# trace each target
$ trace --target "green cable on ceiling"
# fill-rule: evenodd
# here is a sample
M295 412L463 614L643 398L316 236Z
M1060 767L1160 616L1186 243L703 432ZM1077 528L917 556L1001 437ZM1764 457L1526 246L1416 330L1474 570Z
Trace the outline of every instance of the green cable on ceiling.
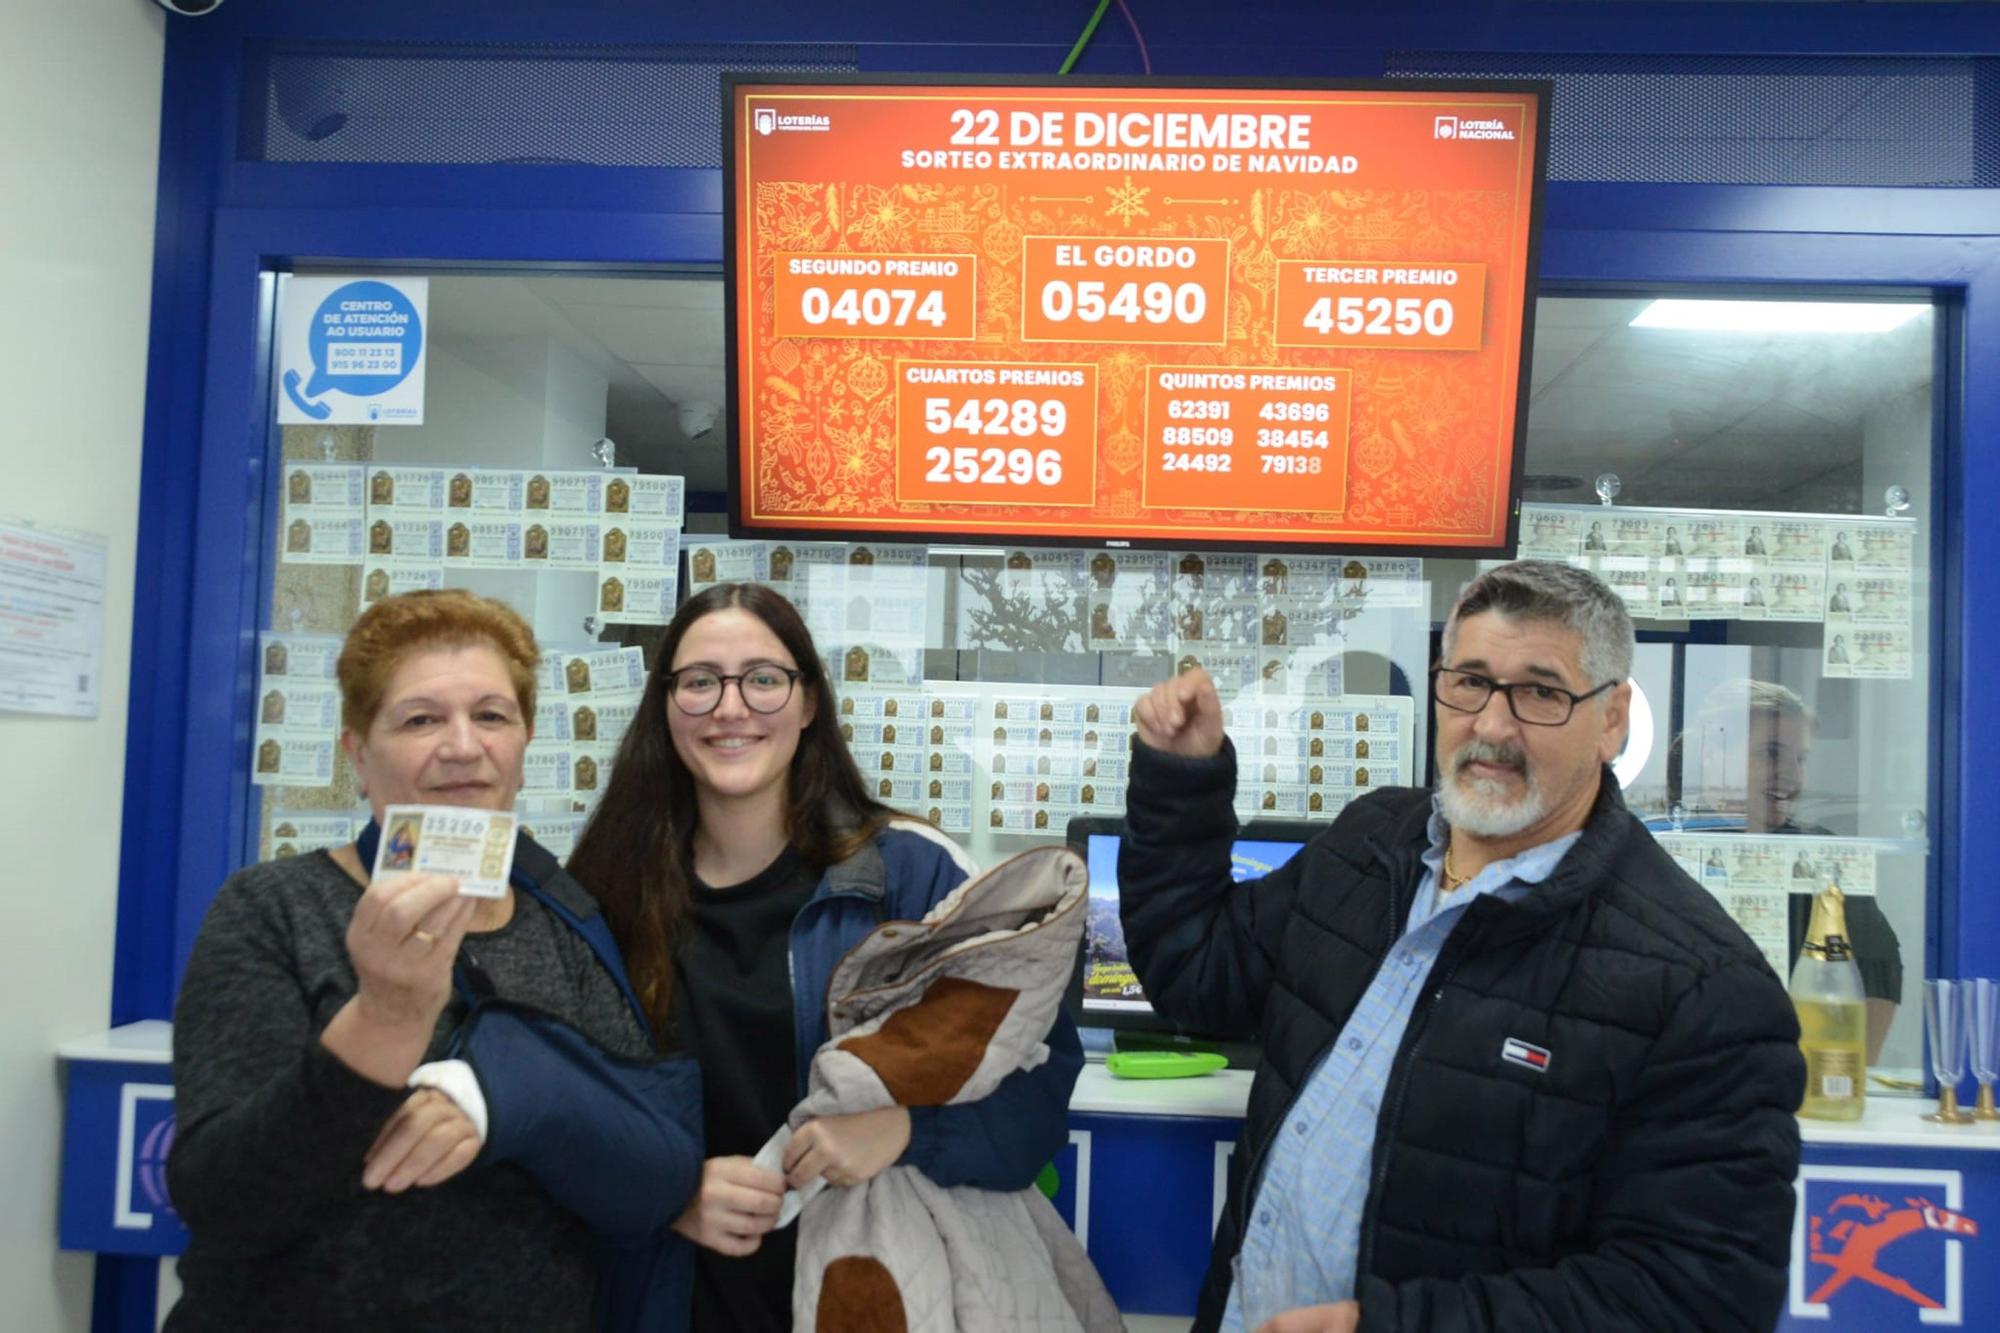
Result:
M1097 8L1058 71L1058 75L1065 75L1069 74L1083 52L1111 4L1111 0L1100 0Z

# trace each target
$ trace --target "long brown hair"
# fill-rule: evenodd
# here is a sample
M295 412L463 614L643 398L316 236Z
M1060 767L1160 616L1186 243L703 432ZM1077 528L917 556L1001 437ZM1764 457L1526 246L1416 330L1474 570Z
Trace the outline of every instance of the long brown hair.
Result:
M680 643L697 620L732 607L752 613L777 636L800 670L799 686L814 705L813 718L803 729L787 777L786 834L804 862L820 872L866 843L894 812L871 795L838 731L832 689L804 621L789 600L761 584L718 584L685 601L669 624L638 709L618 751L607 788L567 863L571 874L597 897L621 950L638 997L661 1040L666 1037L675 979L674 952L688 906L692 876L692 839L699 821L693 777L675 748L669 729L667 684Z

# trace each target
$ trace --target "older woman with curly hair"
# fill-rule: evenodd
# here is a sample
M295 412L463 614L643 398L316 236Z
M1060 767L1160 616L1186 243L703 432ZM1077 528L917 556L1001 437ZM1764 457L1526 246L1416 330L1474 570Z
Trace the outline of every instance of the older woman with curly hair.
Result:
M363 613L340 654L343 742L376 817L353 846L251 866L232 876L213 901L188 963L174 1020L178 1129L168 1168L173 1199L192 1232L169 1329L684 1326L692 1254L667 1230L700 1176L699 1093L691 1062L658 1063L648 1023L594 900L529 838L518 840L510 889L497 900L462 896L453 877L414 873L370 875L382 814L392 804L512 809L534 720L538 650L528 626L504 604L453 589L388 598Z

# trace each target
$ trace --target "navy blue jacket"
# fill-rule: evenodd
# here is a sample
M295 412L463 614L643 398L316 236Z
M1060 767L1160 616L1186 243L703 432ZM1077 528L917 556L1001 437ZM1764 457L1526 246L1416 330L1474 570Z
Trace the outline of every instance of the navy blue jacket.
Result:
M527 1172L555 1202L581 1218L599 1238L596 1326L608 1332L678 1330L689 1323L693 1280L693 1247L669 1228L700 1181L703 1158L699 1069L693 1060L630 1061L603 1052L560 1018L502 998L461 962L455 977L470 1006L452 1052L473 1068L488 1106L488 1134L479 1162L511 1162ZM511 882L583 938L619 988L642 1031L652 1034L599 905L560 866L553 855L524 835L518 840ZM363 864L373 864L378 831L372 821L356 842Z

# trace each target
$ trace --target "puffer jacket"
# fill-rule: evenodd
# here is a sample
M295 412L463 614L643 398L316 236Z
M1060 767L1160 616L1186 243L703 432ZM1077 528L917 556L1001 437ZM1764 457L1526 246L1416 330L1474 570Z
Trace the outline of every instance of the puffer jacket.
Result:
M808 1095L810 1061L829 1035L828 995L834 970L851 949L883 922L922 919L973 871L972 863L950 838L925 822L897 817L846 859L830 866L791 926L790 943L798 1097ZM982 1100L911 1108L911 1140L898 1164L918 1167L937 1184L1005 1190L1025 1188L1066 1142L1068 1102L1084 1061L1080 1041L1071 1017L1061 1012L1046 1036L1051 1056L1035 1068L1018 1070Z
M1356 1288L1363 1329L1466 1333L1476 1330L1769 1330L1785 1295L1804 1078L1796 1018L1783 988L1744 934L1628 813L1608 768L1581 837L1545 882L1516 903L1487 896L1470 903L1425 983L1383 1092L1359 1242ZM1195 1328L1216 1328L1268 1145L1322 1053L1343 1028L1405 924L1424 871L1430 792L1390 788L1359 799L1280 871L1240 886L1230 882L1234 751L1197 761L1137 747L1119 873L1127 945L1148 997L1163 1013L1200 1031L1260 1038L1263 1049ZM1502 1058L1510 1039L1548 1051L1544 1069Z
M1082 861L1067 849L1043 848L1020 855L957 887L918 922L892 921L877 928L844 957L830 981L830 1037L812 1059L809 1093L788 1118L792 1130L812 1119L885 1108L967 1106L985 1099L1012 1074L1044 1065L1051 1057L1047 1041L1079 948L1088 878ZM1120 1329L1114 1305L1077 1239L1039 1190L944 1187L914 1166L899 1164L854 1187L822 1190L803 1205L794 1286L794 1324L800 1328L903 1328L914 1332Z

